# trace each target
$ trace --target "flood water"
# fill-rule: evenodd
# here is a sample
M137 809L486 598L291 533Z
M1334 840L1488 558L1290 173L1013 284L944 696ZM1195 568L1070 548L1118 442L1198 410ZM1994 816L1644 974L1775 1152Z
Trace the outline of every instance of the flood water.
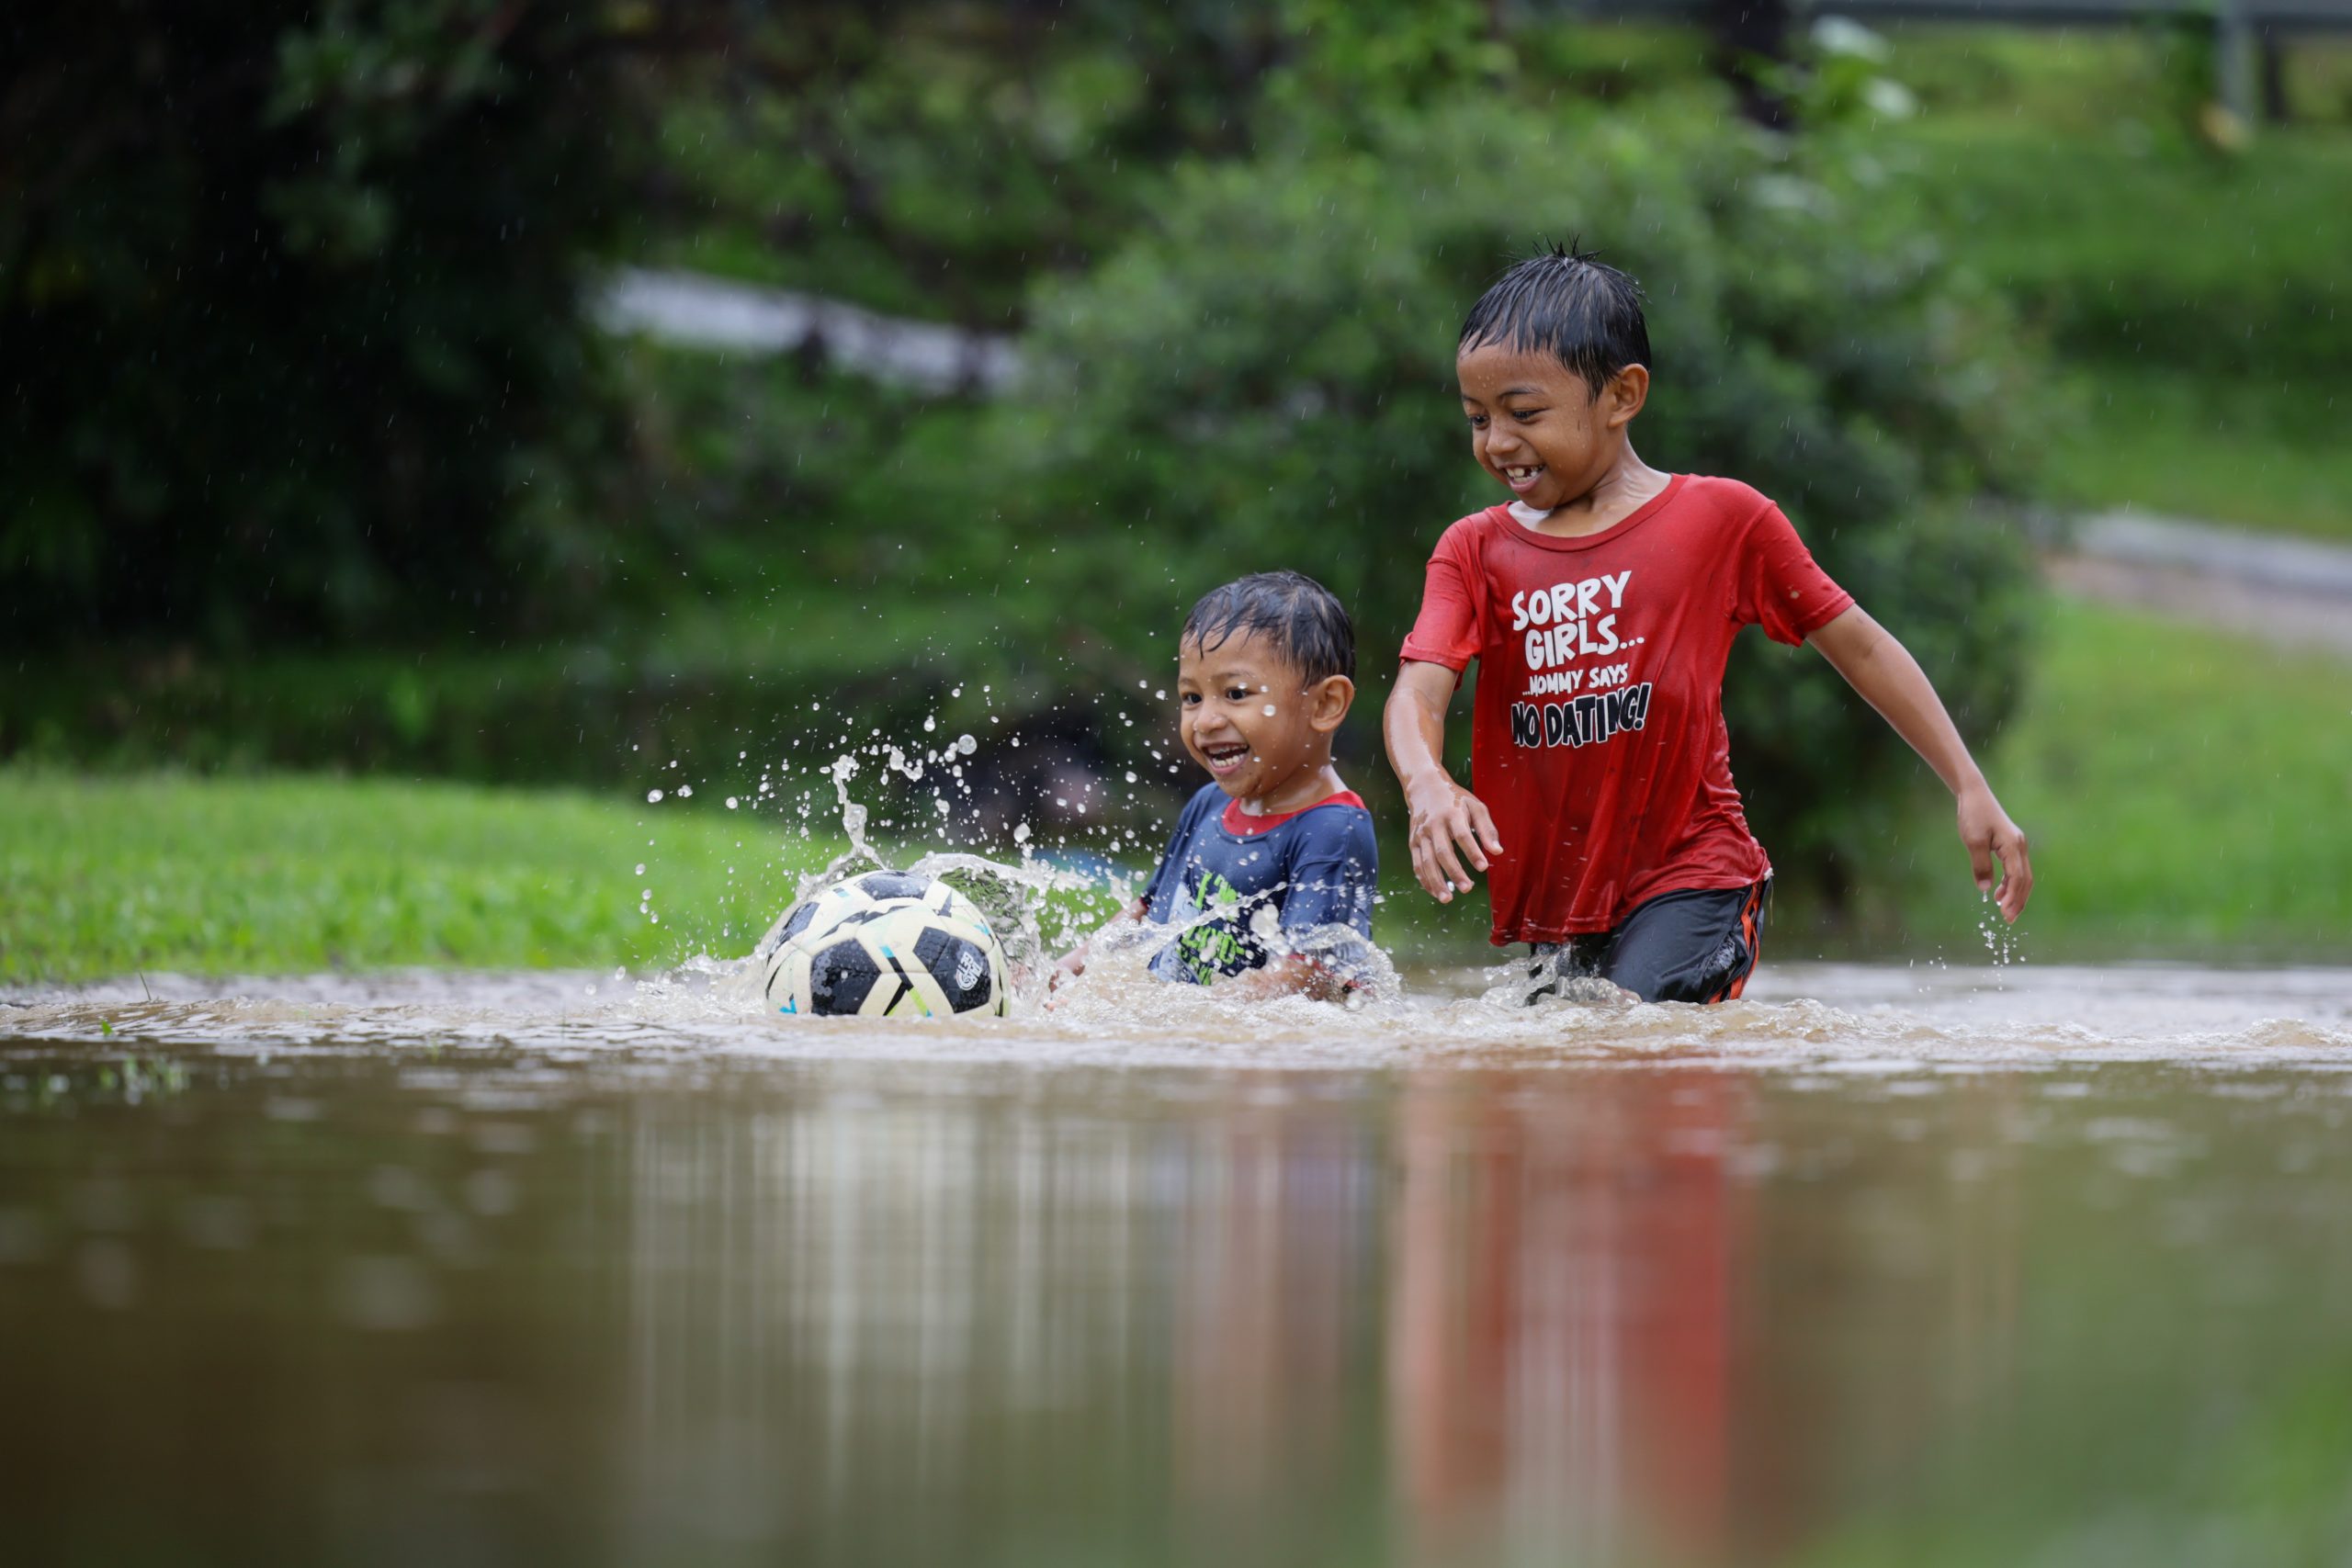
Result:
M749 1017L693 977L646 987L605 974L129 983L0 1005L0 1552L28 1563L1497 1564L2320 1563L2352 1554L2352 971L1778 966L1729 1008L1501 1010L1473 974L1411 976L1410 1002L1370 1009L1159 1007L908 1026Z

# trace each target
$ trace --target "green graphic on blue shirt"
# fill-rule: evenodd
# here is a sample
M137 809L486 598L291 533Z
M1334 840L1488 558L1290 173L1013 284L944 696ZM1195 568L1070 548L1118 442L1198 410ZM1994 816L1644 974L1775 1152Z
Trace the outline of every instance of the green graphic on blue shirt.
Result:
M1189 888L1171 922L1184 928L1173 942L1181 964L1194 981L1206 984L1217 976L1231 973L1244 966L1244 948L1230 920L1241 904L1241 896L1229 881L1215 871L1202 870L1197 891ZM1202 917L1214 912L1217 918L1204 920Z
M1264 964L1294 940L1311 937L1329 967L1355 962L1332 943L1333 927L1369 938L1377 863L1369 813L1354 802L1324 804L1247 833L1235 832L1223 824L1229 803L1218 785L1204 785L1185 807L1145 896L1147 919L1173 929L1149 967L1161 979L1200 984Z

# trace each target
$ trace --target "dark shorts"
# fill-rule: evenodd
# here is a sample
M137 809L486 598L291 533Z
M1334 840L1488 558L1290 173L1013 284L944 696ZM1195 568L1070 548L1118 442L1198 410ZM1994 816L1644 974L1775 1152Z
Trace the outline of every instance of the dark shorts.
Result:
M1713 1003L1739 997L1758 956L1762 926L1770 894L1770 877L1749 887L1668 893L1641 903L1613 931L1574 937L1563 943L1533 943L1530 962L1530 1004L1548 996L1567 994L1575 981L1599 977L1634 993L1645 1002L1670 1001Z

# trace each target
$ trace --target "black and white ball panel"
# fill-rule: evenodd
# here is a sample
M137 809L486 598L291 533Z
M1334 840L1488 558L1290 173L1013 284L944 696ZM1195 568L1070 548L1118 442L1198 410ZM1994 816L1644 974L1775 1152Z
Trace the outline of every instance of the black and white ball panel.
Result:
M943 882L906 873L875 872L836 885L788 911L762 949L767 964L763 994L777 1012L898 1017L974 1011L1003 1015L1009 1005L1002 952L977 906Z
M886 870L867 873L843 885L856 889L868 898L876 901L904 898L922 899L936 884L933 879L913 874Z
M939 985L952 1010L961 1013L988 1008L995 997L993 967L980 944L935 924L925 929L914 946L916 959Z

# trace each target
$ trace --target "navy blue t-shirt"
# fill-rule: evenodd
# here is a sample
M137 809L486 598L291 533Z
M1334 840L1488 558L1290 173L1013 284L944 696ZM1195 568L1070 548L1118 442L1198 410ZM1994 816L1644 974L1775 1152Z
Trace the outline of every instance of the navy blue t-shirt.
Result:
M1368 949L1378 860L1370 814L1357 795L1347 792L1296 813L1269 819L1242 815L1213 783L1198 791L1179 818L1167 852L1145 895L1147 919L1182 929L1152 960L1151 972L1164 979L1200 982L1264 965L1271 954L1252 926L1271 910L1276 930L1293 941L1324 926L1351 927L1366 941L1332 947L1318 941L1313 955L1343 974L1356 965Z

